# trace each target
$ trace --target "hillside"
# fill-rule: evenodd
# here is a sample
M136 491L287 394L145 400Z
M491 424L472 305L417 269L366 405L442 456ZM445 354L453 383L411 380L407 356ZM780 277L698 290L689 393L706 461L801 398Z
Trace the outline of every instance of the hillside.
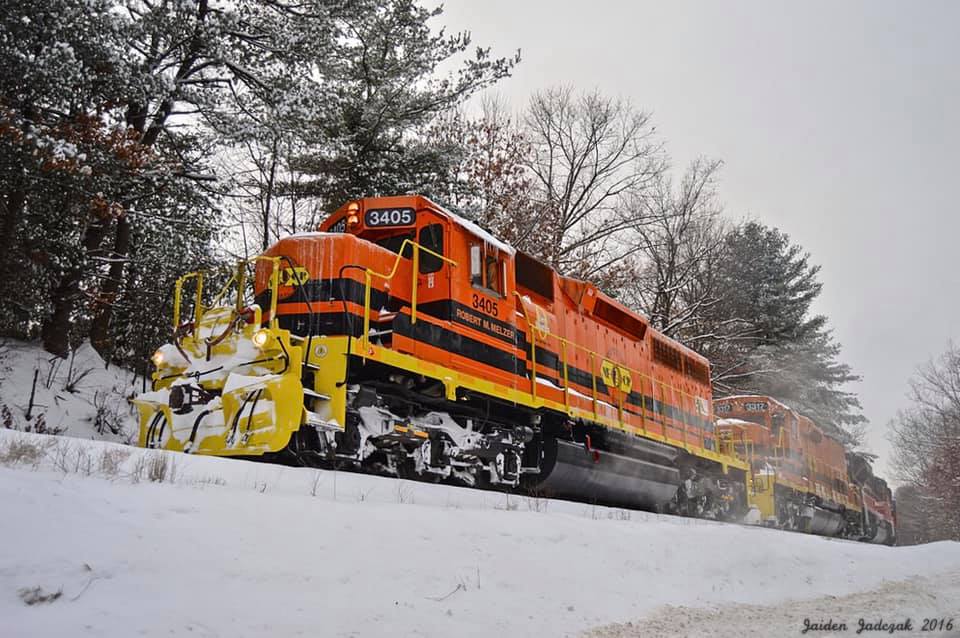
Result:
M87 341L65 359L48 354L38 344L14 340L0 342L0 428L57 433L80 438L124 442L136 442L137 423L135 412L126 398L142 390L143 379L122 368L107 365Z
M754 528L352 474L147 451L104 442L0 431L0 502L5 503L0 532L0 636L130 635L265 636L400 636L574 635L592 629L600 635L698 635L708 626L716 635L766 634L775 618L782 628L802 629L804 614L830 600L851 623L869 610L864 600L887 600L883 615L949 612L949 597L899 595L919 585L898 582L919 576L940 578L932 583L960 582L960 544L944 543L904 548L889 548ZM665 605L684 606L683 624L670 626ZM739 622L726 632L715 611ZM641 634L637 625L602 626L644 620L652 624ZM863 592L895 592L882 599Z

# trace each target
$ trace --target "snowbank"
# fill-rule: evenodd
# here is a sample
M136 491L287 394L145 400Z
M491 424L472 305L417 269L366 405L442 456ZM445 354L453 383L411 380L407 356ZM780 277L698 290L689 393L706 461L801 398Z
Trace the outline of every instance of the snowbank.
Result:
M200 636L406 636L571 635L611 623L636 621L669 604L698 608L770 604L853 594L919 575L930 576L960 570L960 543L890 548L731 525L367 476L144 450L114 444L0 431L0 539L0 635L58 636L83 634L109 636L189 634ZM52 602L26 605L20 590L63 594Z
M740 604L728 605L715 609L667 606L643 620L598 628L586 634L586 638L646 638L652 636L671 636L677 638L703 638L733 636L785 636L812 635L827 638L862 635L929 636L955 637L959 622L957 602L960 598L960 572L951 572L931 577L919 577L904 581L890 582L870 591L838 597L827 596L811 600L762 606Z
M46 430L80 438L127 442L136 441L137 423L135 413L127 398L140 391L142 379L116 366L107 367L102 359L87 341L69 357L63 359L46 352L39 345L10 340L0 346L0 428L9 427L18 430ZM32 410L29 403L36 373L36 382Z

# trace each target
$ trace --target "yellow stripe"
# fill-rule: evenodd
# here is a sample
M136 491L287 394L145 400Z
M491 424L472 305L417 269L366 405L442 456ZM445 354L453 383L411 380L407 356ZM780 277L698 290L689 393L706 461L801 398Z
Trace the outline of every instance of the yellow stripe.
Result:
M448 399L455 398L456 388L464 388L493 397L505 399L533 409L546 408L590 421L599 423L610 428L627 432L640 437L668 444L681 449L685 447L696 456L714 461L723 465L743 470L749 470L748 462L740 459L669 437L645 431L641 428L596 414L591 410L566 406L562 403L532 395L528 392L470 375L402 353L368 343L361 356L401 369L442 381L446 386Z

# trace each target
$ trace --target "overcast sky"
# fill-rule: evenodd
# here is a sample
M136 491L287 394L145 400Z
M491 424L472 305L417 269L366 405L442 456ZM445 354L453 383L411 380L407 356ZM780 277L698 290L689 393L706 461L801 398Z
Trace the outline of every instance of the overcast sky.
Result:
M783 230L821 265L824 288L816 310L829 315L845 359L864 379L851 388L859 394L871 424L866 448L882 456L877 469L884 474L891 445L886 441L887 423L905 402L906 383L917 365L942 352L949 339L960 340L960 277L955 173L960 166L960 2L624 2L544 0L447 0L441 21L450 31L471 30L476 45L493 46L496 54L506 55L520 47L523 60L513 76L495 89L518 108L534 90L563 83L625 97L651 113L679 171L697 154L723 159L721 192L730 217L753 217Z

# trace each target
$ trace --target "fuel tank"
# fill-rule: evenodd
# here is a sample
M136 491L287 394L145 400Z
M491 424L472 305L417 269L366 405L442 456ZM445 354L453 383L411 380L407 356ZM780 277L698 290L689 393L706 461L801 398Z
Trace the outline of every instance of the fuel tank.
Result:
M622 449L615 452L591 449L588 444L548 438L544 443L541 473L537 475L532 488L545 494L606 504L654 509L667 503L673 498L681 482L680 471L671 465L678 454L671 448L650 441L641 459L638 454L624 454Z
M841 514L818 507L808 506L803 512L804 516L809 518L809 526L807 531L813 534L827 536L836 536L844 526L844 519Z

